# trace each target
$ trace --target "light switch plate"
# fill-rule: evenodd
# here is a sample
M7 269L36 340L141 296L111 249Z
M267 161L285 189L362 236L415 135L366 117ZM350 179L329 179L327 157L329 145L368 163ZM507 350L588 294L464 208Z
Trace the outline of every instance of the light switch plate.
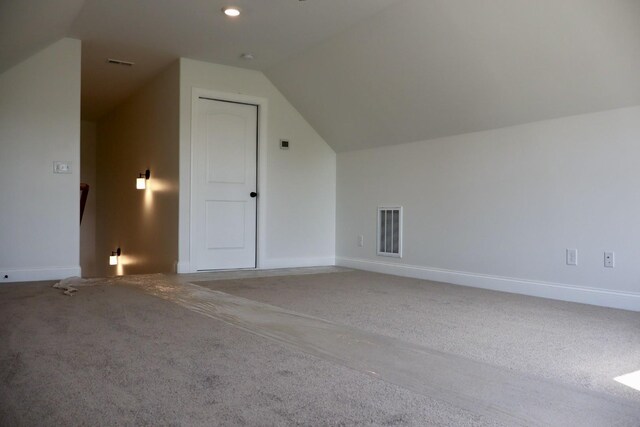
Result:
M57 174L70 174L72 173L71 168L71 162L69 161L54 161L53 171Z

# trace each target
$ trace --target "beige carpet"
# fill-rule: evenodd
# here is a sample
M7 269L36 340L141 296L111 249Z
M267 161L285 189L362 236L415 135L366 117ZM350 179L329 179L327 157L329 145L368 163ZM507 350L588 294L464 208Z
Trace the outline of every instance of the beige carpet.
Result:
M613 381L614 377L640 369L640 313L558 301L361 271L352 271L339 274L248 279L194 282L202 286L352 326L367 331L398 338L436 350L466 357L532 375L640 401L640 393Z
M63 296L48 283L2 285L0 294L0 425L457 425L497 425L501 421L433 396L427 396L242 330L145 293L141 288L116 285L83 288L73 297ZM198 283L227 293L325 319L361 330L394 338L486 364L519 375L530 375L606 396L616 401L640 403L640 393L613 381L612 377L639 369L640 321L639 314L354 271L337 273L220 280Z

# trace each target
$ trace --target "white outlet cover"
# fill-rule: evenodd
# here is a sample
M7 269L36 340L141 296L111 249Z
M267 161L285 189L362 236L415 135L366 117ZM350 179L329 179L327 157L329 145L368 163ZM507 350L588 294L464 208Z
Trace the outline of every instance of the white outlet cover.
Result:
M71 168L71 162L69 161L54 161L53 172L59 174L70 174L72 173Z
M605 252L604 255L604 267L609 268L614 268L615 266L615 256L614 252Z

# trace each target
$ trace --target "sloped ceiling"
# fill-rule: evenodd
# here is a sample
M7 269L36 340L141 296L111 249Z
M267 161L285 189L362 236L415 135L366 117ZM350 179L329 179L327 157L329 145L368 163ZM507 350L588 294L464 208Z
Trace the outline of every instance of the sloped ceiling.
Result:
M0 73L66 35L71 24L75 19L83 5L84 0L0 0Z
M100 118L177 58L183 57L246 68L263 70L307 49L375 14L399 0L93 0L0 0L0 73L62 37L72 37L82 40L82 119L94 120ZM242 9L241 17L232 19L224 16L220 9L232 5ZM135 62L135 67L127 68L106 64L107 57ZM239 57L243 53L254 53L255 61L245 61Z
M83 118L95 119L103 115L177 58L182 57L252 69L263 70L315 45L398 1L395 0L245 0L86 0L84 6L68 31L68 35L83 41L82 59L83 75L82 90ZM231 20L220 11L227 5L236 5L243 11L240 17ZM126 68L106 64L106 57L136 62L134 67ZM255 58L252 62L240 59L241 53L253 53Z
M82 119L97 120L179 56L264 71L334 149L342 151L422 140L576 114L640 104L640 0L192 0L0 0L0 72L63 36L82 39ZM223 17L221 7L231 4L241 7L243 14L236 20ZM135 61L132 69L106 64L107 57ZM253 52L255 61L242 61L239 54Z
M422 140L625 106L640 104L640 0L410 0L401 2L318 46L269 68L266 74L337 152Z

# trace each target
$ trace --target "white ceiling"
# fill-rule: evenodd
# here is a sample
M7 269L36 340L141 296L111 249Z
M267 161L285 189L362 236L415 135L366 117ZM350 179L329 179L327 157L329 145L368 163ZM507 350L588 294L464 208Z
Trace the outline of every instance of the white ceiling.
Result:
M0 0L0 72L64 35L82 39L82 118L94 120L102 116L176 58L185 57L264 71L336 151L341 151L421 140L640 103L640 0L207 0ZM221 14L221 7L234 4L244 12L234 21ZM106 58L126 59L137 63L131 68L108 65ZM257 57L254 61L240 60L239 55L249 51Z
M267 70L267 75L336 151L342 151L423 140L620 107L640 104L640 0L407 0L380 13L320 45Z
M306 49L376 13L399 0L105 0L0 0L0 72L64 36L82 39L82 118L93 120L102 116L179 56L217 63L262 70ZM229 5L240 7L242 11L240 18L228 19L220 10ZM135 61L135 67L127 68L106 64L107 57ZM240 60L240 55L246 52L254 53L255 61Z
M93 119L101 116L143 83L177 58L183 57L230 65L263 70L321 42L328 37L345 30L352 25L392 4L395 0L204 0L85 0L83 8L69 29L68 35L83 40L83 117ZM239 6L243 12L237 19L229 19L220 10L227 5ZM105 64L107 56L137 63L132 69ZM241 60L240 55L246 52L256 55L253 61Z
M0 0L0 73L39 50L65 36L80 10L83 4L83 0Z

